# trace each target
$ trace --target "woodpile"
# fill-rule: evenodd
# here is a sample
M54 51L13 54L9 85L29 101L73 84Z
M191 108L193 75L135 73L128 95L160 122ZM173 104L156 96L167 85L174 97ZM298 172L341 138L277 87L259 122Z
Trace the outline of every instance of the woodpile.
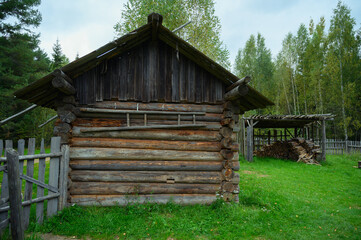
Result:
M318 156L321 152L320 147L313 142L302 138L296 138L286 141L277 141L270 145L264 146L261 150L255 151L255 154L260 157L271 157L283 159L287 159L299 162L303 162L309 164L319 164Z

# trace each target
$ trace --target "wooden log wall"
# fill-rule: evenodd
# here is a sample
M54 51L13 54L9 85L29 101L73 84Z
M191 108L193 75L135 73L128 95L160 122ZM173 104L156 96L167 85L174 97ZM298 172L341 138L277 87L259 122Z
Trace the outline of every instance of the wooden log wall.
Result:
M143 129L119 131L101 131L91 132L91 130L102 127L144 126L144 115L129 114L128 118L125 114L74 111L78 114L76 120L72 122L72 137L70 143L70 180L69 184L70 202L82 205L104 205L125 204L130 201L163 203L171 199L175 202L183 204L209 203L215 200L220 196L229 201L237 201L239 176L235 171L239 170L238 149L232 129L235 122L233 114L229 118L230 113L224 110L224 105L170 104L149 103L145 104L130 102L104 101L94 106L100 108L147 111L196 112L200 111L206 114L196 116L196 123L204 123L205 127L199 128L171 129ZM147 125L163 125L167 124L178 125L177 115L153 115L147 115ZM187 124L194 121L187 115L182 115L180 124Z
M238 175L235 171L239 170L239 153L238 151L239 147L237 143L236 145L236 140L233 136L234 129L235 125L238 125L239 119L239 112L233 103L227 100L224 105L223 113L223 117L220 123L222 126L220 130L221 138L221 154L223 158L222 179L221 195L225 201L230 201L239 202L239 179ZM237 182L233 177L237 175Z
M154 42L147 42L135 48L114 57L101 63L97 66L78 76L74 80L74 86L76 90L76 97L80 104L88 105L103 101L116 100L123 101L154 102L211 103L222 103L224 97L225 87L224 83L194 62L190 60L178 51L159 40Z

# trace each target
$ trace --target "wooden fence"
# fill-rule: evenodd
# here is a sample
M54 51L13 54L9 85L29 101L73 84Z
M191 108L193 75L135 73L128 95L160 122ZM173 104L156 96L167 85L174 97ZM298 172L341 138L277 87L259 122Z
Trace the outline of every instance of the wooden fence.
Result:
M351 154L361 154L361 141L349 141L333 139L327 139L326 142L326 154L333 155L341 154L341 155L346 153ZM314 143L319 144L319 142L317 139Z
M44 140L41 141L40 153L35 155L35 138L29 138L27 152L25 156L25 140L22 139L17 142L17 151L19 156L16 160L18 163L19 178L16 180L20 182L22 206L22 212L24 230L28 227L30 218L30 209L32 204L36 204L36 218L38 223L42 223L44 218L44 209L46 209L48 217L54 215L66 205L67 195L67 172L69 157L69 149L67 145L60 146L60 137L53 137L51 140L51 153L45 154ZM9 188L16 179L9 178L8 173L8 161L7 150L14 148L12 140L5 140L5 147L3 140L0 140L0 171L3 171L1 185L0 214L0 231L8 226L9 220L9 211L11 207L11 198L9 203ZM36 191L33 192L33 185L36 185ZM12 218L10 218L10 223L13 223Z
M340 155L348 153L349 154L361 154L361 141L349 141L333 139L327 139L326 142L326 154L331 155L336 155L340 154ZM262 137L255 137L254 140L254 148L255 150L259 150L263 146L268 144L272 144L274 141L273 137L269 139ZM318 145L320 145L320 140L315 140L314 142ZM281 140L280 136L279 136L278 140Z

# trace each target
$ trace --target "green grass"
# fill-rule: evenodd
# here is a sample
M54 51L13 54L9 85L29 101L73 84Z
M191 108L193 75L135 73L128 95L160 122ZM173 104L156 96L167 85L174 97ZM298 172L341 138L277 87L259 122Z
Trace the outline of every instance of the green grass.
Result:
M160 239L174 238L179 239L361 239L361 170L354 168L361 156L328 156L328 161L322 166L309 165L274 159L256 159L254 163L241 162L240 204L225 204L221 200L209 206L196 205L192 206L180 206L172 203L164 205L149 204L141 205L137 204L124 207L84 207L74 206L67 209L41 226L31 225L30 232L50 232L54 234L82 237L90 237L96 239L141 239L145 238Z
M59 235L74 236L81 238L89 237L93 239L167 239L171 238L178 239L347 239L361 239L361 169L354 168L361 156L328 156L327 162L322 166L308 165L289 161L265 158L257 159L252 164L241 160L240 204L229 204L219 201L209 206L196 205L192 206L181 206L171 203L164 205L151 204L108 207L85 207L73 206L64 210L56 216L46 221L43 225L31 224L28 231L34 239L37 233L51 233Z

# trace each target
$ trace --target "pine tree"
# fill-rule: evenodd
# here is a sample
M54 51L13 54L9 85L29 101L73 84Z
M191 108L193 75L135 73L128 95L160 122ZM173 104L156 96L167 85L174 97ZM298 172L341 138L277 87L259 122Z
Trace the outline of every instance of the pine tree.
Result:
M14 91L27 85L44 75L48 73L50 62L46 55L38 46L39 44L38 35L31 31L31 29L38 26L41 20L41 14L35 9L41 2L37 0L20 1L14 0L1 1L0 8L0 102L0 120L9 117L31 105L27 102L14 98L13 93ZM36 124L42 121L40 114L49 111L39 108L35 110L11 121L4 125L0 126L0 138L10 138L14 139L28 137L36 137L39 132ZM44 137L49 131L43 133Z
M62 49L58 38L53 46L52 61L51 65L53 70L60 68L65 65L69 63L69 59L63 54Z

